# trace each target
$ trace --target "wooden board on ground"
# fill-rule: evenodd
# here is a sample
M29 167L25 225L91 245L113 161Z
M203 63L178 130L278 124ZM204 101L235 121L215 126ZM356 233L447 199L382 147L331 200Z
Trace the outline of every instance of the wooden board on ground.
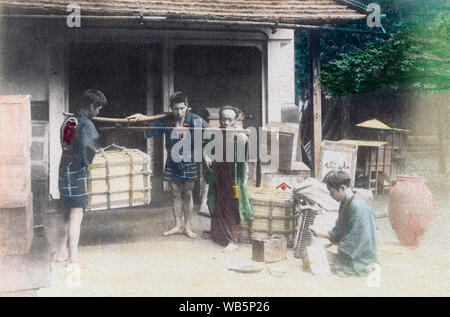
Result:
M321 244L316 246L308 246L306 249L306 258L304 264L304 266L308 267L314 275L320 276L324 276L331 275L331 273L326 253L325 249Z

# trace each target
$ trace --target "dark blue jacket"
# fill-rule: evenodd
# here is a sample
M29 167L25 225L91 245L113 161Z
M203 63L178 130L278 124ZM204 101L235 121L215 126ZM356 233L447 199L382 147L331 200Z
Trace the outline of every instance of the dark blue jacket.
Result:
M69 150L63 151L61 159L63 165L71 163L73 169L80 169L90 167L96 153L99 135L93 123L89 117L87 111L83 109L79 109L74 112L74 117L76 117L78 124L76 127L76 133L72 141L72 145Z
M169 129L173 127L175 128L175 120L173 117L166 118L150 122L148 126L155 127L170 127L167 129L155 129L149 130L145 133L145 137L149 138L164 135L166 136L166 148L169 153L171 153L172 148L176 143L180 141L180 138L171 138L173 129ZM195 114L188 111L185 118L184 127L194 128L204 128L208 126L208 123L199 116ZM191 144L191 159L193 162L194 154L194 130L192 129L190 130Z

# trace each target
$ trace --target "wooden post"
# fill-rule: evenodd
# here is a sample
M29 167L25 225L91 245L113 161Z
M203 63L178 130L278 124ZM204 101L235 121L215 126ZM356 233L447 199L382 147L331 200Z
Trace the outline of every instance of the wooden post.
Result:
M66 56L66 46L62 43L52 43L48 45L48 59L49 71L48 78L49 100L49 147L50 151L49 162L49 194L55 199L59 199L58 178L58 167L62 151L60 143L60 128L64 120L63 112L68 110L67 96L66 95L68 83L67 76L67 67L65 58Z
M153 66L152 68L154 58L153 49L148 49L145 51L146 71L146 101L147 109L146 113L149 117L155 114L154 95L153 82L154 84L154 73L152 72ZM155 154L154 148L155 146L154 142L154 138L146 138L147 145L147 153L151 159L150 168L153 174L155 172L154 167L154 163L156 159Z
M170 41L166 38L163 43L163 93L164 111L168 111L170 104L170 96L174 91L174 70L173 57L175 48ZM166 149L166 141L164 137L163 142L163 169L166 161L168 157L168 153ZM168 182L163 181L163 191L168 191L170 190Z
M296 161L298 161L303 162L302 151L302 137L301 132L302 128L302 124L303 110L300 110L303 105L299 106L299 116L298 133L297 143L299 145L297 146Z
M340 98L341 104L341 112L340 110L341 118L341 125L340 129L341 135L341 139L349 139L350 137L349 128L350 130L350 113L349 104L347 98L348 97L342 97Z
M312 68L310 80L313 94L313 116L314 120L313 127L313 145L314 153L313 151L314 161L314 177L318 177L320 162L320 151L322 139L322 124L321 89L321 84L319 80L320 72L320 60L319 56L320 40L320 33L317 31L310 31L309 34L311 62Z

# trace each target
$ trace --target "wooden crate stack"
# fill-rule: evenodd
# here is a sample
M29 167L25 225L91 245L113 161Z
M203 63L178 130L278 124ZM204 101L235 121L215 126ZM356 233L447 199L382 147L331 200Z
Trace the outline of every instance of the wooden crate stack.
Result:
M33 205L31 187L31 160L30 156L31 140L31 119L30 96L0 96L0 149L2 149L0 155L0 252L10 255L19 254L27 254L30 248L33 236Z
M95 157L92 164L89 168L89 178L88 182L89 196L89 201L88 210L100 210L129 207L147 205L151 203L151 157L147 154L137 149L129 149L120 147L119 150L100 151Z
M254 208L254 220L241 223L241 230L240 241L249 243L256 238L270 238L282 236L286 238L288 247L292 247L295 239L296 218L294 215L294 201L292 193L288 193L280 192L271 188L258 188L249 186L248 189L250 200Z

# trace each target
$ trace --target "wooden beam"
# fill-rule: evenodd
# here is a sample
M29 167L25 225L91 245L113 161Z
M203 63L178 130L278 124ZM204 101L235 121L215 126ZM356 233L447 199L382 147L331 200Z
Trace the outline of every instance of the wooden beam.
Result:
M341 125L340 129L341 139L350 139L350 106L347 97L341 97L340 100L340 104L341 110L340 108L341 121Z
M174 62L173 64L175 45L170 42L168 38L165 38L163 44L163 96L164 110L165 112L169 111L170 101L170 96L174 91ZM168 157L168 153L166 149L166 141L164 137L163 142L163 163L162 165L164 169L164 165ZM163 181L163 190L167 192L170 190L169 185L166 181Z
M321 84L319 80L320 72L320 38L321 34L317 31L310 31L309 36L310 52L312 69L310 78L312 91L313 115L313 147L314 177L318 177L320 162L320 154L322 138L322 116L321 93Z
M152 116L155 114L154 95L154 91L153 87L154 81L154 75L152 71L153 67L152 68L154 57L154 53L152 48L147 48L145 51L146 75L146 113L148 116ZM151 157L150 168L153 174L155 174L155 160L156 160L154 148L155 146L154 142L154 138L146 138L147 154Z

